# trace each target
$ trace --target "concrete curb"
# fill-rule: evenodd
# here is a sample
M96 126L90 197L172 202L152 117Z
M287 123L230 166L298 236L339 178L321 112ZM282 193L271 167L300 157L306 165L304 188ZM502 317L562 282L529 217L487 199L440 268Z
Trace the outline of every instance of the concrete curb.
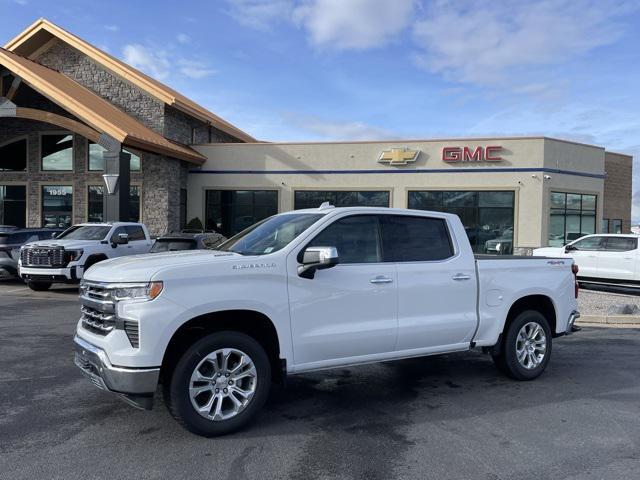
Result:
M581 315L576 324L604 324L627 325L636 325L640 326L640 316L636 315Z

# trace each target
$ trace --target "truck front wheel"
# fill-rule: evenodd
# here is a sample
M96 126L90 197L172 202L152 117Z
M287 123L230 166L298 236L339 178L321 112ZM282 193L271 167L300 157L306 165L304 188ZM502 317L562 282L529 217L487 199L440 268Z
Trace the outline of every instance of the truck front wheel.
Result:
M30 289L34 291L44 291L48 290L51 286L51 283L47 282L40 282L28 281L27 284Z
M552 345L552 337L550 328L547 320L539 311L529 310L521 313L510 323L503 335L503 340L498 353L493 355L494 362L500 371L517 380L533 380L542 374L550 360Z
M233 432L245 425L262 407L268 396L271 383L271 368L268 356L262 346L253 338L242 333L230 331L224 331L211 334L197 342L186 350L176 365L169 383L165 387L165 397L170 413L186 429L196 434L209 437Z

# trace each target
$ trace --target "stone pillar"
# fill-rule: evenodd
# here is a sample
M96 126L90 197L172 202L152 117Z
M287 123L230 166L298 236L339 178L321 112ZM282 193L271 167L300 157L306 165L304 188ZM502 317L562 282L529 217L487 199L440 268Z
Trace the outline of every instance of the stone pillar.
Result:
M104 221L129 221L129 202L130 180L130 154L120 151L113 151L105 150L103 153L105 174L119 174L116 191L112 194L109 194L105 184L103 199L103 214Z

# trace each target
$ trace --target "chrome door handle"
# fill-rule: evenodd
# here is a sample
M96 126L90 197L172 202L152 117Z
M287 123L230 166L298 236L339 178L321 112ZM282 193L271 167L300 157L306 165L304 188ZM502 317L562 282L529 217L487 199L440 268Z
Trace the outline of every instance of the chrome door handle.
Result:
M370 279L370 283L375 284L379 284L392 283L394 279L380 275Z
M453 276L452 279L458 281L467 280L471 279L471 276L469 275L461 274L457 274Z

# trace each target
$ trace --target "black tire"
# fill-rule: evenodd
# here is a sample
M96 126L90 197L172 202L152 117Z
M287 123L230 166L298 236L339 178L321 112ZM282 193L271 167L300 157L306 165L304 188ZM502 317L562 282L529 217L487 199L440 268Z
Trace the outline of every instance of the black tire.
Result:
M52 284L49 282L42 282L28 281L27 284L30 289L34 291L44 291L48 290L51 286Z
M271 366L267 355L263 347L253 338L240 332L228 331L221 331L207 336L197 342L186 350L176 365L167 383L163 385L165 401L172 416L185 428L191 432L201 436L210 437L222 435L236 431L244 426L254 417L264 404L268 397L271 384ZM253 362L256 372L256 384L254 394L244 409L233 417L225 420L211 420L199 414L192 403L189 392L191 377L196 368L207 355L223 348L228 349L236 349L248 355Z
M502 344L499 353L493 355L493 360L498 370L510 377L519 380L533 380L543 373L550 359L552 351L552 334L547 320L540 312L532 310L528 310L519 314L509 325L503 335L502 340ZM528 368L519 361L517 352L518 336L522 328L529 323L536 324L543 330L546 343L546 347L542 358L536 366Z
M104 260L106 260L106 258L102 257L90 257L86 262L84 266L84 270L85 272L92 266Z

